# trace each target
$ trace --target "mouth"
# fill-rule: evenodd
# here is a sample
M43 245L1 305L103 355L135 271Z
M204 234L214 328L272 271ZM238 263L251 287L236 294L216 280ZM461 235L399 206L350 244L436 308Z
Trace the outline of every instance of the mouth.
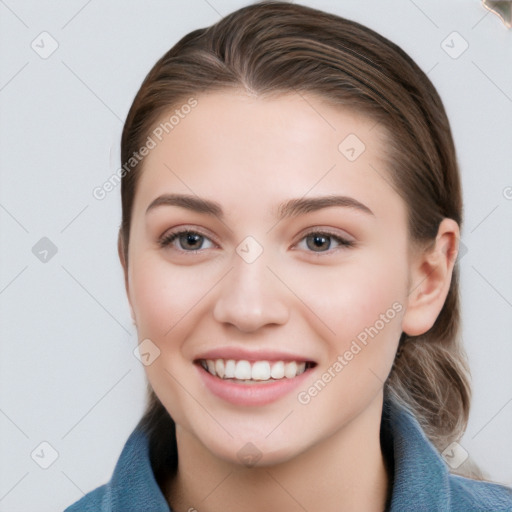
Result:
M303 374L317 365L312 361L287 361L281 360L277 361L261 360L254 361L229 359L217 358L219 359L199 359L194 362L200 366L211 375L219 379L236 383L249 385L270 383L289 379L293 379Z

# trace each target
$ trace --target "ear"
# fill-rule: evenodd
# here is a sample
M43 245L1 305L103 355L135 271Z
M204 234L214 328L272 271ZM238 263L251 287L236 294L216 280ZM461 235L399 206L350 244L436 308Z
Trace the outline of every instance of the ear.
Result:
M134 311L131 302L129 287L128 270L128 265L126 259L124 242L121 227L118 233L118 254L123 271L124 276L125 288L130 308L131 318L136 326L136 323Z
M409 286L406 311L402 319L402 331L411 336L417 336L423 334L431 328L438 316L445 302L450 287L453 270L458 252L460 234L459 225L452 219L446 218L440 223L435 243L426 249L417 249L411 258L410 265Z

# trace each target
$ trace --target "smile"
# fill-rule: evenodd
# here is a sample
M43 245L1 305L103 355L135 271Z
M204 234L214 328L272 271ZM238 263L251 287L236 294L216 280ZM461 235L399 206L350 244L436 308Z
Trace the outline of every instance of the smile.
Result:
M309 368L313 366L313 363L302 361L275 361L271 362L266 360L254 361L227 359L203 359L198 362L204 369L212 375L224 379L232 379L241 383L255 381L271 381L294 378L303 373Z
M309 378L312 371L317 366L316 362L297 359L285 359L290 356L284 356L281 360L276 354L272 354L273 360L264 359L264 354L260 355L261 359L252 355L245 360L241 353L238 358L233 354L229 357L219 357L218 353L210 357L197 359L193 362L206 389L218 398L237 406L263 406L277 401L282 398L292 395L297 388L304 385L305 379Z

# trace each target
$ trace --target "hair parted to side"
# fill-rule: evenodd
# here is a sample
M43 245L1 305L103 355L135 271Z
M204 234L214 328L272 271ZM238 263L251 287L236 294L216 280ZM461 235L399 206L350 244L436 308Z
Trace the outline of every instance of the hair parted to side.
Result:
M435 241L440 222L447 216L462 225L462 193L452 134L443 105L432 83L410 57L396 45L372 30L353 21L304 6L275 1L265 1L239 9L208 28L193 31L184 37L157 62L144 80L127 116L122 135L121 158L124 163L143 145L151 131L161 118L192 96L196 98L204 92L241 88L260 96L288 93L314 93L334 105L355 110L373 119L386 129L388 137L387 171L396 190L407 204L409 243L426 248ZM435 323L429 331L419 337L402 334L396 359L385 385L386 394L413 412L427 435L440 451L460 437L467 425L470 403L469 372L460 339L459 270L456 261L447 299ZM141 422L149 434L152 460L158 481L174 470L171 461L176 450L173 421L148 385L149 398L147 410ZM132 208L138 178L143 167L143 160L122 178L122 221L120 236L125 260L128 264L128 249ZM465 476L480 477L479 471L464 470Z

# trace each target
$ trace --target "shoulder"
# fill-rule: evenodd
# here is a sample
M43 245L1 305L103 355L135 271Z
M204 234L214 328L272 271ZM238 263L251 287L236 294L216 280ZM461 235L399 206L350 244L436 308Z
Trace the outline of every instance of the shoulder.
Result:
M457 475L450 474L449 479L451 499L454 511L484 511L488 510L497 511L512 511L512 488L507 487L496 483L485 481L475 480Z
M112 510L106 505L107 493L107 485L103 485L90 492L78 501L71 505L70 507L66 508L64 512L104 512Z
M95 489L84 496L78 501L67 508L64 512L169 512L169 507L156 481L152 470L149 452L148 438L145 432L137 426L126 442L109 482Z
M390 511L399 512L412 510L419 511L483 512L512 512L512 489L499 484L480 480L476 480L450 473L448 465L423 431L413 413L397 403L390 401L383 407L383 420L381 428L381 437L383 449L392 463L393 484Z

